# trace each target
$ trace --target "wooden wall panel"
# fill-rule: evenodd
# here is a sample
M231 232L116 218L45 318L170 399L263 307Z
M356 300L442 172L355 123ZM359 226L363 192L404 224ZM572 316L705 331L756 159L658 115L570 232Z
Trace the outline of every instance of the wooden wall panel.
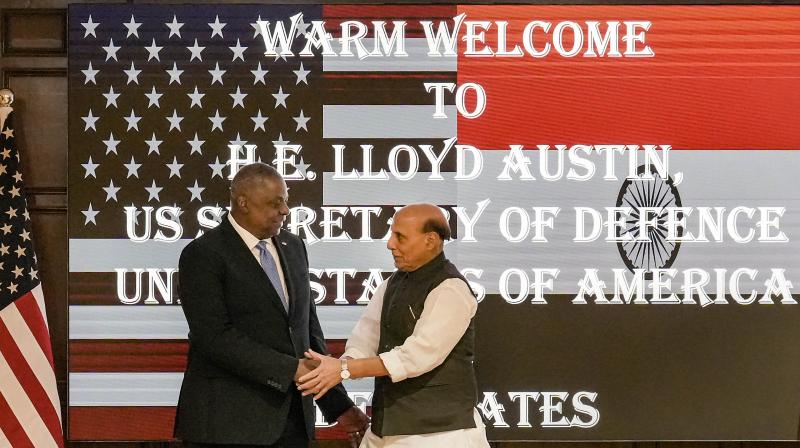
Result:
M67 303L67 278L66 263L68 251L66 228L67 219L66 212L60 213L40 213L33 211L31 214L34 242L39 262L39 268L45 300L49 327L52 344L57 380L60 386L66 387L67 375L68 308ZM66 404L66 390L61 395L62 406Z
M67 82L66 69L31 69L13 68L3 70L4 84L15 92L15 102L13 106L15 111L18 143L22 153L26 188L34 189L58 187L63 189L62 193L66 194L67 178Z
M66 55L67 51L66 34L66 26L67 18L66 11L62 9L32 9L7 9L3 11L3 40L2 51L4 56L15 55L37 56L42 55Z

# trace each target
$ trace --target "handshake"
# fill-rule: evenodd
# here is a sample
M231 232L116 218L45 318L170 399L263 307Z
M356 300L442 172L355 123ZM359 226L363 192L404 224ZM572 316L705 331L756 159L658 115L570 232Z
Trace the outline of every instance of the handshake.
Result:
M314 395L314 399L318 400L333 387L337 385L342 381L341 374L341 361L337 359L310 350L305 353L305 358L299 360L294 379L299 391L303 396ZM358 447L369 425L369 418L358 407L353 406L337 418L337 424L343 431L347 432L351 448Z

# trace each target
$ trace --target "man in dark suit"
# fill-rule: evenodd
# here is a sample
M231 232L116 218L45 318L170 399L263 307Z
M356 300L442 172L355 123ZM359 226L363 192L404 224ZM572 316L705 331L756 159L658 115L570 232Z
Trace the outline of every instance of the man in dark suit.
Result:
M325 341L310 293L307 253L302 239L280 229L289 210L286 184L274 168L261 162L240 168L231 185L231 210L218 227L191 242L182 252L179 264L180 299L189 327L189 354L177 410L175 434L190 447L250 446L271 447L307 447L314 434L312 397L301 397L293 381L314 368L313 361L301 359L307 349L325 351ZM317 403L329 423L337 420L341 428L359 439L369 420L351 401L343 388L339 387Z

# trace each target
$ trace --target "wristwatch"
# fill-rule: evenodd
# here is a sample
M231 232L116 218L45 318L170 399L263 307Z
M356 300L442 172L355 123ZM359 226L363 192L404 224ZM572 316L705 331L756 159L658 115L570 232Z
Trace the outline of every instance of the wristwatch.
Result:
M347 359L341 359L341 368L340 375L343 380L346 380L350 378L351 374L349 370L348 371Z

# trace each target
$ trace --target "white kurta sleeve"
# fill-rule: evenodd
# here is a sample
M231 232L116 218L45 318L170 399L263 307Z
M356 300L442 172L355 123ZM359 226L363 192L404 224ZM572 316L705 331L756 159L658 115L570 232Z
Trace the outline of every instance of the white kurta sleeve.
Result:
M446 280L431 291L426 299L423 311L415 326L411 336L406 339L403 344L379 355L394 382L421 375L430 371L440 365L446 358L464 334L477 310L477 302L464 281L456 278ZM380 310L377 317L380 322ZM373 348L377 349L377 342Z
M377 351L380 335L380 324L384 293L388 282L383 282L377 289L366 308L364 313L355 326L346 344L345 351L341 357L346 356L355 359L365 358L377 356Z

